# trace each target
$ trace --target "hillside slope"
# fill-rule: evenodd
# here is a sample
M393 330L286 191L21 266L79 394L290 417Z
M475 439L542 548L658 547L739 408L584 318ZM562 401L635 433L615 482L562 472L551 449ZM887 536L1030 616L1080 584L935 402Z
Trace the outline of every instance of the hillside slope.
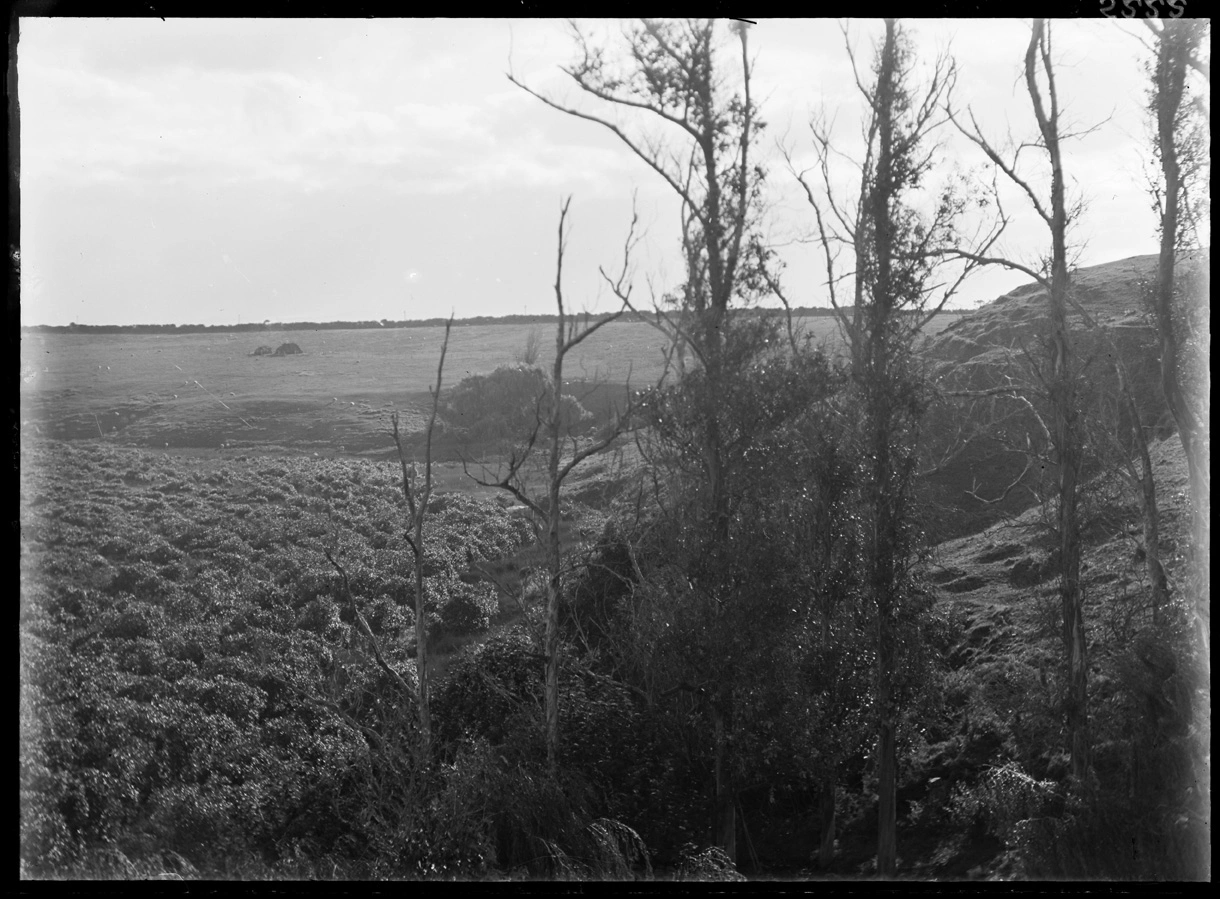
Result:
M931 747L913 775L912 800L936 800L959 815L988 775L1016 762L1018 774L1051 789L1066 782L1068 766L1060 710L1063 672L1062 617L1049 548L1050 509L1040 506L972 535L946 540L934 550L931 575L955 637L947 652L946 708L958 731L948 740ZM1160 795L1158 808L1174 809L1182 843L1174 851L1184 858L1198 849L1200 824L1181 793L1181 746L1210 721L1210 696L1194 688L1190 673L1184 669L1185 643L1172 650L1173 610L1154 618L1140 537L1139 514L1130 494L1113 474L1092 480L1085 491L1087 534L1082 568L1089 669L1089 713L1095 772L1104 791L1139 809L1140 796ZM1182 601L1188 576L1189 502L1185 456L1176 436L1157 442L1152 451L1161 511L1162 549L1175 604ZM929 860L916 863L934 876L961 874L969 863L972 877L1003 879L1032 877L999 842L953 837L961 853L946 856L945 817L907 828L907 846L936 847ZM1107 840L1135 847L1151 839L1157 827L1135 815L1109 817ZM1071 861L1112 871L1115 860L1097 858ZM1004 828L993 818L985 826L989 836ZM1134 854L1128 861L1133 877L1141 875ZM1022 842L1009 834L1007 849L1015 850ZM1032 856L1045 858L1045 847Z
M934 457L953 457L927 480L929 505L939 507L929 523L936 537L962 536L997 523L1038 503L1038 476L1053 484L1053 470L1028 471L1019 488L998 499L1026 467L1031 438L1036 450L1042 430L1031 409L1042 407L1045 387L1038 372L1044 366L1048 300L1044 288L1030 282L968 314L921 343L920 350L942 400L930 413L924 432L930 436ZM1145 299L1156 274L1157 257L1148 254L1080 269L1072 274L1069 316L1075 362L1079 367L1078 391L1088 419L1095 417L1119 396L1116 362L1121 364L1136 401L1143 426L1163 438L1174 431L1160 388L1160 351ZM1205 281L1187 277L1206 273L1208 255L1181 259L1182 283L1193 285L1193 303L1207 305Z

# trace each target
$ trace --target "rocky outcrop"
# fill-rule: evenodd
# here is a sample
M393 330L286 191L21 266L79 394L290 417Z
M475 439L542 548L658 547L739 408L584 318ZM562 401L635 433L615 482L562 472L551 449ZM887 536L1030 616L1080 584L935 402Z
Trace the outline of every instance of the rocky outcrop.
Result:
M253 356L273 355L273 349L267 345L261 345L254 350L251 354Z
M289 355L302 354L302 349L295 343L290 342L281 344L274 352L273 355L279 357Z

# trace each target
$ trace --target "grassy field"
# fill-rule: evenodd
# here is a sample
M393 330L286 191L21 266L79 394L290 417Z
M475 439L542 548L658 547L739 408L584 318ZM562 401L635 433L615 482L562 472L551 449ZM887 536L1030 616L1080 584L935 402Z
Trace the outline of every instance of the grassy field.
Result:
M252 450L283 448L346 454L375 453L386 451L389 411L402 409L407 430L421 430L428 385L434 381L443 328L269 332L261 334L124 335L22 334L20 399L22 426L45 436L72 439L106 438L130 445L196 449L230 447ZM573 353L566 370L571 379L643 386L655 381L661 372L663 335L645 323L615 323L602 329ZM484 374L517 361L533 332L537 333L541 364L547 363L553 350L553 333L549 325L479 325L454 328L444 378L449 387L468 375ZM807 318L797 323L816 340L838 341L837 331L829 318ZM274 358L250 355L261 343L274 347L289 340L300 345L303 355ZM946 314L933 328L939 330L957 317Z

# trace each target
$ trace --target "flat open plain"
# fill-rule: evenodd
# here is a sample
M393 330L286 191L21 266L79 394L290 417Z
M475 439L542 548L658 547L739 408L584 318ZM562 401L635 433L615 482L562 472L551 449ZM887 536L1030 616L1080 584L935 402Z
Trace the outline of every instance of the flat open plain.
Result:
M296 450L379 455L392 448L388 435L390 411L400 409L407 432L422 431L429 385L434 381L443 327L423 327L380 330L295 330L252 333L123 334L22 333L20 411L23 430L63 439L108 439L125 445L194 450L226 447L248 451ZM662 373L664 336L649 324L632 322L607 325L570 355L566 372L578 397L585 388L579 382L645 387ZM445 366L445 387L518 361L532 333L537 333L540 365L553 358L554 325L455 325ZM832 319L812 316L795 323L815 339L835 343L839 339ZM302 355L274 357L250 355L260 344L275 347L290 340L302 347ZM939 316L932 330L939 330L958 316Z

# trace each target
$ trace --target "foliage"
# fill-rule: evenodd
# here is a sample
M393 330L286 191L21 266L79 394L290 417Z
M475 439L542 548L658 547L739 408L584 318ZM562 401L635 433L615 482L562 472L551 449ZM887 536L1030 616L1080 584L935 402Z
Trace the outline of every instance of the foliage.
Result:
M449 598L440 609L440 623L446 632L456 635L464 635L485 630L498 610L498 603L492 587L486 584L468 585L459 583L449 592Z
M439 685L434 697L438 738L453 746L461 739L487 738L493 746L501 744L508 733L519 727L519 716L535 712L542 702L542 659L528 635L516 629L464 650L452 663L445 681Z
M51 506L24 503L22 616L21 851L30 874L61 873L111 847L136 867L173 851L201 869L217 870L250 853L287 864L301 853L388 865L401 872L475 863L479 847L442 821L458 801L440 774L412 755L412 702L375 663L322 548L332 547L350 575L353 598L379 639L388 664L408 685L415 675L402 634L413 623L404 576L408 569L403 549L383 536L399 528L396 473L392 467L296 458L258 460L240 468L172 460L137 451L52 444L31 448L22 489L94 497L75 514L54 518ZM477 616L463 621L465 629L486 624L487 592L460 581L470 563L512 553L520 546L521 530L497 505L442 496L435 518L434 587L447 603L450 589L472 597ZM418 857L402 854L400 836L413 833ZM134 470L140 479L107 476Z
M622 853L608 852L607 829L594 827L588 816L599 803L594 794L631 787L613 782L622 769L608 770L606 765L623 759L608 757L623 746L622 718L613 715L614 704L588 698L576 677L576 691L564 680L563 708L570 711L569 740L565 741L563 763L556 770L545 765L541 723L543 715L543 657L524 634L518 633L492 639L459 659L436 698L438 733L450 746L465 746L469 740L484 748L477 776L489 808L488 827L498 865L506 869L523 868L533 874L569 879L586 877L598 870L602 876L625 875Z
M806 348L790 357L778 349L774 321L729 334L725 345L745 363L718 400L728 532L716 543L708 537L705 459L698 448L705 407L698 394L707 390L702 371L689 372L677 385L649 393L643 406L652 427L647 452L668 476L654 509L641 518L638 509L611 522L573 589L569 630L613 672L668 709L670 745L695 746L686 776L709 778L714 767L715 703L728 734L722 759L740 784L769 784L772 794L805 791L862 749L868 730L872 618L860 595L860 508L855 429L840 402L845 379L823 354ZM917 715L929 664L908 653L905 703ZM677 815L698 815L698 803L686 799ZM641 823L645 838L653 845L653 830Z
M458 430L464 440L474 443L507 447L526 440L537 428L542 412L546 407L549 383L541 368L523 365L502 366L490 374L468 376L446 393L441 411L444 421ZM586 432L592 424L592 416L575 398L565 394L560 396L562 437L578 436Z
M1009 844L1013 843L1021 832L1028 828L1029 819L1046 816L1056 796L1056 785L1048 781L1038 781L1028 775L1014 762L992 769L973 787L959 787L950 799L950 815L959 823L983 827Z
M740 882L746 879L737 870L733 862L723 850L718 847L710 847L700 850L693 844L687 844L682 851L677 879L687 881Z

